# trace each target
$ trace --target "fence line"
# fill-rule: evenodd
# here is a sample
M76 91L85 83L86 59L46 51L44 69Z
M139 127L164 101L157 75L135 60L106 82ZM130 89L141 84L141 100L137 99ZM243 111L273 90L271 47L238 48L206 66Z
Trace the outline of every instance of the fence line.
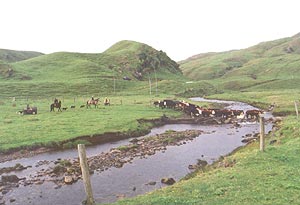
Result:
M264 121L264 117L260 116L260 151L261 151L263 152L265 148L265 128Z
M297 101L294 101L296 114L297 118L298 121L299 118L298 105Z

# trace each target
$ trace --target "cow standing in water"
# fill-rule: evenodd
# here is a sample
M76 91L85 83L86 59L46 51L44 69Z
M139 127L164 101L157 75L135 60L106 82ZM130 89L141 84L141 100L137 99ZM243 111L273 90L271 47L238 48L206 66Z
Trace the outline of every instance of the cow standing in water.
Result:
M247 110L246 113L246 118L249 119L254 119L252 118L258 119L260 114L262 114L265 112L261 110Z

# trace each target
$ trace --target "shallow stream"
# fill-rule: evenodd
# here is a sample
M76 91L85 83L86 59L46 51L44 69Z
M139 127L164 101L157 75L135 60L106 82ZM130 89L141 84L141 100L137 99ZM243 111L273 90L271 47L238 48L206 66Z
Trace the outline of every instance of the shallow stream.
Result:
M207 134L202 134L193 140L180 146L173 146L167 147L167 150L159 152L146 158L138 158L120 168L111 168L102 172L95 172L91 177L93 191L96 202L101 203L113 202L124 197L131 197L151 191L166 186L160 182L162 178L171 177L178 181L192 171L187 168L190 164L196 164L198 159L205 160L209 163L213 162L221 156L228 154L238 147L244 145L241 141L246 134L253 134L259 132L259 123L241 123L241 127L237 128L230 124L224 125L206 125L172 124L152 129L150 133L144 137L162 133L168 130L180 131L192 129L207 131ZM52 182L45 182L42 184L34 184L26 186L21 185L15 188L3 196L6 204L18 204L23 205L32 204L41 205L45 204L54 205L79 205L85 198L85 193L82 180L70 185L66 185L59 187ZM0 164L0 168L5 167L13 166L17 163L32 167L19 172L12 172L8 174L16 174L19 178L24 177L29 177L42 169L47 169L48 166L54 166L54 162L58 159L72 159L78 157L77 149L40 154L30 158L25 158L11 161ZM106 152L113 148L128 144L130 139L126 139L121 141L103 144L91 147L87 147L87 155L91 156ZM220 103L227 103L229 108L234 109L254 109L253 107L244 103L225 101L213 101ZM271 124L266 124L266 133L270 131L272 126ZM51 164L42 164L44 160L51 161ZM192 100L199 101L205 100L200 98L193 98ZM268 113L265 118L272 117Z

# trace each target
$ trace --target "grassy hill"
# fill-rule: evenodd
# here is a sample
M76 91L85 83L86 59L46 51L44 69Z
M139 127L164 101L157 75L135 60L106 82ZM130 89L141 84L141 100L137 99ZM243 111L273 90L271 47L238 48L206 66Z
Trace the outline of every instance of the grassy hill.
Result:
M8 63L20 61L36 57L42 55L43 55L43 53L31 51L19 51L4 49L0 49L0 61L6 62Z
M1 94L5 96L19 95L26 96L43 96L76 95L111 95L112 93L143 94L149 94L149 80L153 91L161 93L170 92L175 94L184 92L191 86L184 83L190 79L183 76L178 64L167 56L165 52L156 50L148 45L142 43L131 41L120 41L102 53L97 54L79 53L59 52L40 56L12 63L2 62L0 73ZM132 80L123 80L126 77Z
M299 104L300 94L299 90L300 84L300 34L290 37L268 42L264 42L250 48L219 53L213 53L199 54L179 63L184 75L194 80L191 84L207 82L225 93L208 96L211 98L215 98L247 102L255 106L266 109L271 103L275 104L274 115L281 115L285 116L277 128L267 135L265 152L259 152L259 142L255 141L227 156L221 158L211 166L202 168L173 185L133 198L124 199L112 204L124 205L145 204L149 205L164 204L251 204L299 204L299 150L300 138L299 121L295 116L295 102Z
M195 80L210 80L224 89L233 90L250 90L273 89L274 87L286 89L291 89L299 87L300 61L300 35L298 34L294 36L267 42L263 42L255 46L240 50L235 50L218 53L209 53L196 55L183 61L179 62L184 75Z

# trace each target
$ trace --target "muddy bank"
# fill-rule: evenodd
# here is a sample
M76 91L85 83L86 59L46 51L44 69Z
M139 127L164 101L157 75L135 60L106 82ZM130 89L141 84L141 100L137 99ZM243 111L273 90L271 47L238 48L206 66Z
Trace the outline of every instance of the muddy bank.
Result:
M151 128L160 126L168 124L204 124L202 125L213 124L232 123L231 120L224 121L223 119L219 119L211 117L189 118L191 117L174 118L170 118L165 115L161 117L156 119L141 119L137 120L142 126L145 122L151 125L147 128L133 131L123 132L108 132L101 134L88 135L84 136L79 136L75 138L55 143L51 145L47 146L38 145L29 147L22 147L17 149L13 149L9 150L4 153L0 153L0 163L20 158L26 158L31 157L35 155L47 152L56 151L67 149L65 145L70 144L69 148L76 146L76 141L80 140L85 141L87 145L96 145L105 143L118 141L124 139L139 137L149 133Z

